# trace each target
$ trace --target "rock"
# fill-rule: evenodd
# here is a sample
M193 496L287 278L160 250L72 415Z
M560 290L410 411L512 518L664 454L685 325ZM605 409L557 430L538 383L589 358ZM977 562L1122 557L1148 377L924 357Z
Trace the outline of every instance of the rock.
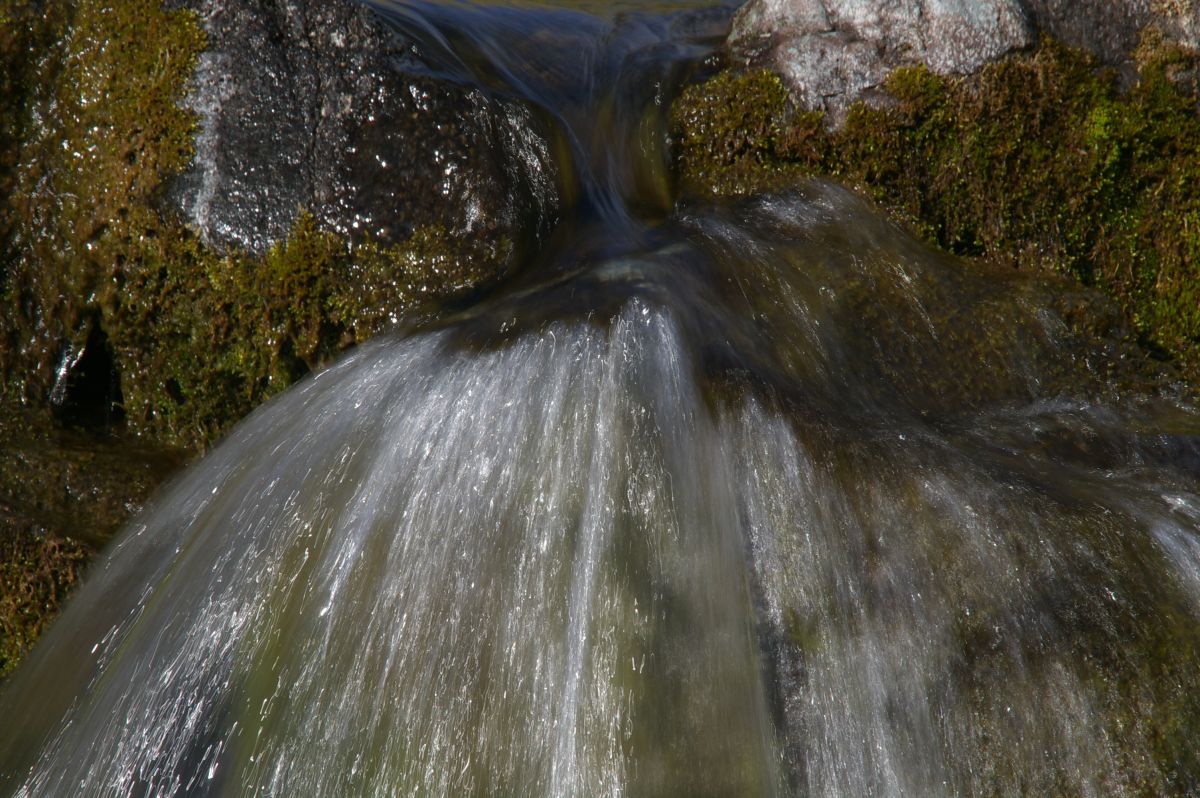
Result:
M284 0L268 4L231 0L176 0L201 16L210 42L198 63L188 102L200 117L195 160L168 190L168 201L209 245L259 253L286 236L303 208L314 214L322 226L356 240L371 239L384 245L400 241L421 226L436 226L452 232L520 241L547 231L557 211L555 168L546 134L530 110L518 102L492 97L480 89L442 79L431 65L422 63L418 46L384 25L367 7L351 1Z
M49 406L174 445L202 449L258 403L351 346L406 320L490 288L549 230L557 211L557 172L540 112L465 79L446 79L416 41L403 38L354 0L167 0L88 0L10 14L23 35L0 43L0 302L0 396L30 407ZM0 0L0 19L14 1Z
M136 441L93 435L80 430L62 429L48 413L0 403L0 682L18 664L73 591L88 562L130 516L138 511L155 487L184 463L178 452L150 449Z
M890 0L882 4L856 0L751 0L737 15L730 39L734 53L777 71L807 107L836 113L878 87L892 68L905 63L925 63L938 73L969 73L1012 49L1026 47L1033 42L1033 33L1017 0Z
M1144 29L1150 26L1159 28L1168 40L1193 48L1200 46L1200 5L1190 0L1021 0L1027 13L1040 29L1069 45L1092 52L1104 63L1122 68L1127 65Z
M959 0L888 0L879 3L862 0L751 0L738 11L728 44L737 61L778 72L806 108L828 111L836 123L849 104L861 99L873 100L885 76L895 67L922 63L938 74L968 74L1008 53L1035 45L1040 32L1096 54L1103 62L1116 67L1127 67L1143 30L1150 25L1159 28L1169 40L1193 47L1200 45L1200 6L1183 0Z

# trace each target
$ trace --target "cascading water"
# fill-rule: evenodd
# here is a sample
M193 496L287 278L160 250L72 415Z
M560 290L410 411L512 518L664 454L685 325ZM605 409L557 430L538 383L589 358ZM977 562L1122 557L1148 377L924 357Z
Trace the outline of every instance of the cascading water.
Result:
M0 700L0 788L15 795L600 795L1099 795L1186 792L1200 775L1193 733L1200 715L1200 414L1170 401L1117 395L1095 372L1119 353L1074 331L1071 290L989 273L926 250L845 190L823 183L723 207L665 206L658 186L662 97L705 49L714 15L627 16L614 25L576 14L404 4L379 9L457 75L534 101L564 129L582 186L579 210L540 257L486 303L422 329L371 343L258 411L129 527ZM538 25L561 46L520 47Z

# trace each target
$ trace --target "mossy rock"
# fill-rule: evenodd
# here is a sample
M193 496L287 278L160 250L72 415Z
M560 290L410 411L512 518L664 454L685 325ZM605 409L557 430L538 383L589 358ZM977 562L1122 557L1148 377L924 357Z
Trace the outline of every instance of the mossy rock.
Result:
M56 614L81 577L92 556L147 499L153 489L185 460L181 453L148 448L128 439L114 439L64 427L48 413L0 405L0 679L14 668Z
M0 517L0 679L8 675L20 662L56 615L66 597L79 580L89 555L79 543L73 540L46 534L15 519Z
M0 45L5 70L0 142L0 179L4 186L0 258L0 394L30 407L54 404L167 445L204 449L254 406L347 347L396 324L400 319L463 298L499 280L514 255L515 240L500 229L482 236L432 223L397 232L386 243L367 234L350 239L317 223L324 209L294 209L288 234L260 253L208 247L164 207L173 180L193 162L197 117L181 106L206 43L206 34L193 11L164 9L158 0L128 0L57 5L44 15L22 0L0 0L0 19L7 21Z
M464 297L496 277L492 267L509 244L459 241L440 229L420 229L400 246L351 245L335 234L319 229L311 216L302 214L290 236L259 258L238 254L217 255L188 235L147 215L147 235L124 270L126 289L103 318L121 382L121 405L128 429L152 433L156 440L180 446L201 447L220 436L233 422L349 346L395 326L406 312L410 317L455 297Z
M513 257L514 241L500 229L479 237L429 222L399 232L386 244L364 235L352 241L317 224L315 213L292 207L286 235L259 253L208 247L168 209L168 190L194 159L197 116L181 105L209 42L198 15L151 0L59 3L0 0L0 385L0 662L0 672L11 668L49 620L93 553L186 456L155 451L202 451L255 406L344 349L401 322L494 284ZM89 426L100 438L69 430L72 425ZM127 435L106 443L104 434L123 431ZM143 458L138 438L152 454Z
M822 114L800 110L776 75L763 71L727 71L682 93L672 112L677 171L684 191L703 196L740 196L787 187L807 175L827 175L847 183L883 205L925 239L950 252L1025 271L1067 275L1114 297L1148 351L1176 360L1196 383L1200 360L1200 122L1196 95L1187 78L1196 68L1198 56L1149 37L1138 54L1139 81L1123 92L1114 73L1102 69L1090 55L1047 40L1033 53L1012 56L966 78L940 77L919 66L896 69L885 84L890 101L875 107L860 103L850 107L843 126L831 131Z

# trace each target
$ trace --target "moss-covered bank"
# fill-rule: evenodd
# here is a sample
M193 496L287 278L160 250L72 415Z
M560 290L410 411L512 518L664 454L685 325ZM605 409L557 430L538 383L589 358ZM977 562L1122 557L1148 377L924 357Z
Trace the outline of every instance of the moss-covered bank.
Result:
M149 449L128 440L98 437L81 431L65 429L45 412L0 406L0 679L15 666L51 620L96 551L146 499L152 490L183 461L181 454Z
M318 229L309 215L302 215L288 239L260 258L212 253L174 226L149 217L134 260L126 264L117 300L98 317L104 326L120 379L121 405L129 429L150 432L158 441L189 447L205 445L265 399L283 389L339 351L395 324L404 313L415 313L423 304L465 294L496 276L495 265L506 258L494 245L454 241L439 229L421 229L401 245L387 249L369 244L351 245L335 235Z
M20 522L3 519L0 523L0 681L9 674L25 656L58 611L62 602L78 582L89 555L78 542L29 528Z
M4 318L0 357L5 395L39 403L49 396L60 357L82 350L92 318L116 301L125 254L143 233L144 217L137 211L152 200L163 178L185 165L191 153L193 119L176 106L203 42L203 33L192 15L162 12L155 0L137 0L116 4L95 2L46 4L6 0L4 14L20 31L3 57L6 64L19 64L6 107L10 190L5 196L6 233L3 267Z
M127 443L134 435L153 448L202 450L255 406L337 352L434 303L463 296L499 276L510 244L468 241L427 226L393 247L345 240L318 228L311 216L302 214L288 238L262 257L207 249L177 220L159 209L168 181L192 159L196 119L181 106L206 33L194 13L164 10L161 0L81 0L72 3L0 0L0 480L0 674L12 667L50 618L96 546L118 526L181 456L158 457L155 476L132 474L144 461ZM124 445L69 432L74 424L126 435Z
M1194 81L1197 56L1148 37L1138 54L1139 79L1128 91L1120 91L1116 74L1101 69L1089 55L1046 40L1037 51L1008 58L966 78L942 78L921 67L894 70L885 87L892 100L882 107L852 106L842 127L830 131L822 114L798 109L779 79L770 73L728 71L685 91L672 110L673 136L683 190L708 195L741 195L785 187L801 175L829 175L859 188L888 208L928 240L953 253L1018 267L1070 275L1115 297L1147 347L1175 359L1196 379L1200 362L1200 123Z
M30 405L82 406L85 415L117 422L160 443L203 448L249 410L339 350L377 332L427 302L458 297L497 277L508 243L483 243L455 238L439 228L419 228L409 239L390 247L345 240L317 228L310 217L302 216L288 238L263 257L209 250L156 206L166 182L191 159L195 119L179 105L206 37L197 19L187 11L164 11L159 0L98 1L44 5L23 0L0 0L4 94L0 144L5 185L0 276L0 373L4 397Z

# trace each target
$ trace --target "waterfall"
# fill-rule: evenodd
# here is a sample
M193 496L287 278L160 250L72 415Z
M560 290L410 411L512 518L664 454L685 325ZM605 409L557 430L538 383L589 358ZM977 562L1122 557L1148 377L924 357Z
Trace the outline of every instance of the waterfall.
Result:
M1181 402L1114 391L1094 366L1115 350L1078 332L1056 302L1064 286L997 275L927 249L843 187L812 181L788 193L713 206L684 202L649 220L630 210L644 167L604 169L574 104L595 100L595 78L559 101L524 77L520 88L563 124L596 196L530 269L474 308L367 343L258 410L132 521L0 698L0 791L16 795L1126 795L1178 791L1200 772L1191 732L1200 716L1200 414ZM632 85L669 73L707 51L653 15L588 34ZM408 4L383 7L397 25L460 25L479 42L505 28L481 11ZM639 114L614 113L623 142ZM503 74L521 75L508 53Z
M241 794L473 793L619 794L635 786L657 792L687 776L742 792L770 786L776 764L753 628L743 539L732 520L727 445L701 405L677 332L663 313L634 302L606 332L585 324L553 326L483 357L452 352L443 333L369 345L261 412L136 523L76 601L108 609L102 621L81 617L72 641L101 637L99 647L55 655L88 670L39 675L81 687L73 723L55 732L28 785L32 793L189 792L209 784ZM132 733L112 735L114 717Z

